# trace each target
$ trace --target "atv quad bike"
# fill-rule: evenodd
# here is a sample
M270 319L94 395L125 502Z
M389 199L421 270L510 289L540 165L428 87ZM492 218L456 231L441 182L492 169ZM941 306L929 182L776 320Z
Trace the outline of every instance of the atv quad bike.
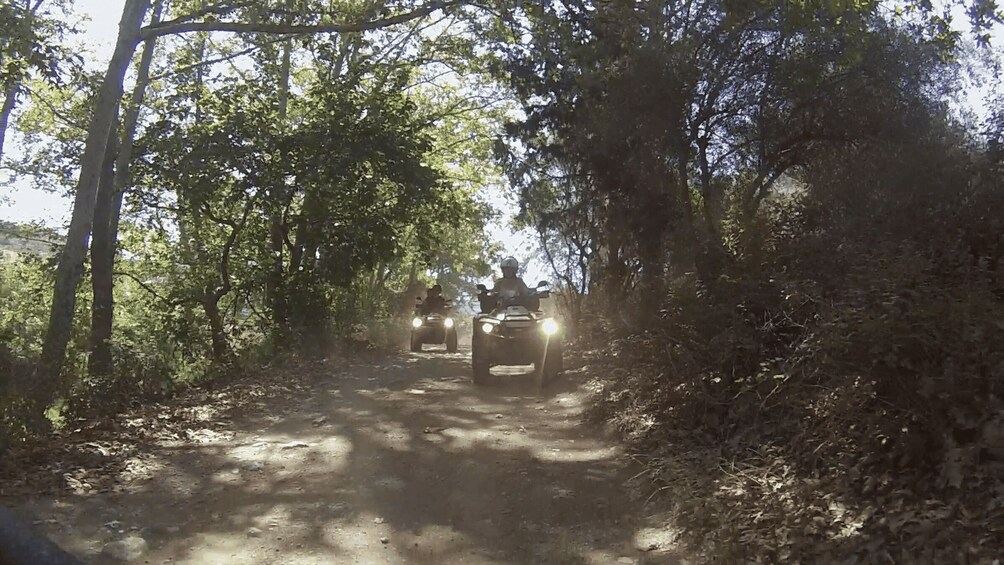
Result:
M421 352L424 344L441 344L445 343L447 351L452 353L458 350L458 338L454 320L449 314L450 307L448 301L444 309L428 309L422 306L422 298L418 296L414 315L410 339L410 350L414 352Z
M536 375L541 385L547 384L555 379L563 369L562 337L559 324L540 310L539 300L550 296L547 281L541 281L529 295L512 298L505 298L489 293L484 285L478 285L481 312L475 316L472 344L472 363L474 384L481 384L488 379L491 366L504 365L534 365Z

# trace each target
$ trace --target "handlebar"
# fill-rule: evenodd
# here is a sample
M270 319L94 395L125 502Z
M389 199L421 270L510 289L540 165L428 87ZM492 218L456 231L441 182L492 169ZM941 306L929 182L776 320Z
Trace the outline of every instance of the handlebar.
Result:
M550 295L550 289L541 290L531 289L528 294L515 296L515 298L548 298ZM499 297L499 293L485 290L476 295L479 297L485 296L490 297Z

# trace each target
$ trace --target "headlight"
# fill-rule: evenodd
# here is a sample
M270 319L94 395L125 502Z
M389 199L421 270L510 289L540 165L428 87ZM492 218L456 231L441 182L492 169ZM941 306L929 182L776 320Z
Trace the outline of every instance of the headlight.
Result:
M421 318L415 317L412 321L412 325L414 328L418 328L422 326L423 322Z
M451 318L446 318L444 321L444 326L447 328L452 328L454 325L454 320Z
M545 334L549 336L554 334L558 332L559 328L558 324L555 320L551 319L546 319L542 324L542 329Z
M493 325L488 323L484 323L481 328L484 333L491 333L493 330Z

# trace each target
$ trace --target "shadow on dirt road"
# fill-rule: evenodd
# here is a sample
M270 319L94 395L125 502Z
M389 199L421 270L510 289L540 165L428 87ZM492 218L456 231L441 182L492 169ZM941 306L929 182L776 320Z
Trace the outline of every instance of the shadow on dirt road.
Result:
M568 564L677 563L676 557L641 519L641 506L625 484L635 472L615 444L579 423L585 394L568 378L541 394L532 375L505 368L485 386L475 388L469 380L469 351L453 354L437 351L401 354L378 363L360 363L317 380L311 393L233 422L233 433L159 445L145 461L149 476L126 485L122 492L30 502L27 506L33 514L53 516L50 532L62 546L97 563L111 562L99 553L105 542L131 535L144 537L150 547L138 563L429 563L529 563Z

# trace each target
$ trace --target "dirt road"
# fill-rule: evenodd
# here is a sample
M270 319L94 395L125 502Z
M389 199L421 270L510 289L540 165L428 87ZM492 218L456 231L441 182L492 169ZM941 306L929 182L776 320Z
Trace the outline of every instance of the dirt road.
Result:
M491 384L475 388L469 378L469 350L455 354L433 351L334 369L301 394L239 419L221 431L208 430L185 441L162 442L143 459L143 469L113 493L29 501L25 510L48 519L47 531L64 547L94 563L110 563L108 544L124 541L118 552L128 557L130 544L135 542L134 563L242 563L255 564L376 563L500 563L597 564L678 562L662 535L645 524L627 482L637 471L614 444L580 423L584 394L570 376L542 395L524 371L498 368Z

